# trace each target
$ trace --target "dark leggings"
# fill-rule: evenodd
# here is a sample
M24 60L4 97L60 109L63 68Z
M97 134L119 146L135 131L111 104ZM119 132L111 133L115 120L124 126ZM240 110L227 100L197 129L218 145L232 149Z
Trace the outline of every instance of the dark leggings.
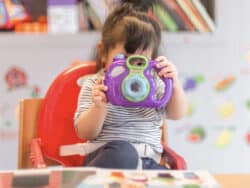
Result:
M91 153L86 156L84 162L83 166L94 167L106 168L121 169L136 169L138 164L138 161L139 157L137 152L133 145L125 141L121 141L117 140L118 141L113 141L109 142L95 151ZM145 157L147 158L142 158L142 168L145 169L168 169L164 167L155 162L153 159L149 158Z

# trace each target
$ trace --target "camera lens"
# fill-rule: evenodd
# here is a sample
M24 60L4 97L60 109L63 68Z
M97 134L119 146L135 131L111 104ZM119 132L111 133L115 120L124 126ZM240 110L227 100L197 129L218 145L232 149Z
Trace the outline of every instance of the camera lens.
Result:
M135 82L131 84L131 90L135 92L138 92L140 89L140 84L137 82Z

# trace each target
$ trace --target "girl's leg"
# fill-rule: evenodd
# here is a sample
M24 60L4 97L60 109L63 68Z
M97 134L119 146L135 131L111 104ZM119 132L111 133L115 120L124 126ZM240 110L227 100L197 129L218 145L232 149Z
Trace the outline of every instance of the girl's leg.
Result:
M84 162L84 166L89 166L105 168L127 169L136 169L138 164L138 156L137 152L133 146L129 143L125 141L121 141L117 140L119 141L113 141L109 142L100 148L86 156Z
M162 166L152 159L150 158L144 157L146 158L142 158L142 168L145 169L149 169L164 170L170 170L164 166Z

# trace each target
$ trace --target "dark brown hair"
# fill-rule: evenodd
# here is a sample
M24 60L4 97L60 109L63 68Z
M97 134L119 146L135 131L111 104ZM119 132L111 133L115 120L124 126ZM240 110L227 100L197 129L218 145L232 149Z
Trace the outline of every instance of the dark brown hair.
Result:
M110 13L105 22L103 28L102 33L102 37L103 49L97 52L97 71L104 67L103 62L101 62L101 57L108 54L109 50L113 48L119 43L124 43L124 48L127 53L134 53L138 49L146 50L147 49L153 49L152 59L158 55L158 50L161 38L161 31L160 27L156 21L146 13L151 9L152 11L153 4L153 0L123 0L121 5L115 9Z

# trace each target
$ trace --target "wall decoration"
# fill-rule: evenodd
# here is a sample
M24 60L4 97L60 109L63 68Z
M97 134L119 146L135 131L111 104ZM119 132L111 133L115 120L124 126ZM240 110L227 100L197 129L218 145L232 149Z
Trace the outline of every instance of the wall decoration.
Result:
M221 91L228 89L231 85L232 85L235 80L235 76L231 75L230 75L226 77L216 83L214 87L216 89L214 90Z
M250 131L249 129L246 133L245 138L247 145L250 146Z
M220 148L224 148L229 145L232 141L233 136L235 131L235 128L233 127L229 127L231 128L227 128L222 131L218 136L216 140L216 147Z
M12 122L9 120L7 120L4 125L7 127L11 127L12 126Z
M184 86L183 86L185 91L194 90L197 86L196 82L194 78L187 78L185 81Z
M32 87L31 97L33 98L37 98L40 97L41 93L41 88L37 85L36 85Z
M206 136L206 132L205 131L204 126L195 126L197 127L193 127L189 133L187 138L189 142L193 143L197 143L202 141L204 140Z
M201 74L199 74L191 77L187 77L185 81L184 82L184 86L183 86L185 91L188 91L196 89L196 87L200 84L201 84L205 81L205 77Z
M200 74L197 74L194 78L197 84L201 84L205 82L205 78L204 75Z
M16 139L18 135L16 131L10 130L0 130L0 143L2 142L6 142L11 141Z
M5 81L8 89L11 90L16 88L23 87L27 86L27 76L26 72L22 69L18 67L14 66L10 68L9 69L6 73L5 76Z
M189 103L188 106L188 110L186 115L188 116L192 116L194 114L195 108L193 104Z
M247 109L250 110L250 99L247 99L246 104Z
M5 119L6 114L10 107L11 106L7 103L2 103L4 104L0 105L0 128L3 127L7 126L7 127L11 126L11 123L5 123L9 121Z
M217 110L218 116L223 119L227 119L233 116L233 115L235 111L235 105L230 101L228 101L218 107Z

